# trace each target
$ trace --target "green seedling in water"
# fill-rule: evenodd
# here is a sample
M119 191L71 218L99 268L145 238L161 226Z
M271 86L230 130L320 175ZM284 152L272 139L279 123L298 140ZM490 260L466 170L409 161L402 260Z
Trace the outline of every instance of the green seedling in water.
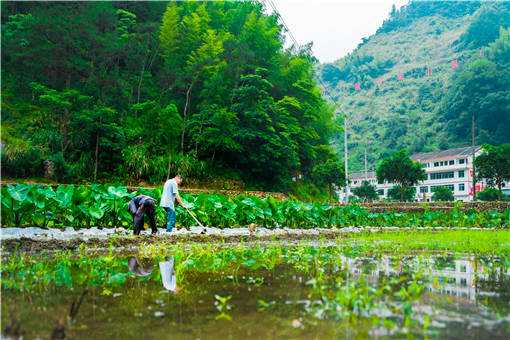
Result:
M215 301L214 303L216 308L219 312L219 313L216 317L217 320L222 319L230 321L232 318L228 313L232 308L232 307L229 303L232 297L231 295L227 296L224 297L219 295L215 295Z
M272 308L276 305L276 303L275 301L271 301L267 302L266 301L262 299L258 299L257 301L258 307L258 311L266 311Z

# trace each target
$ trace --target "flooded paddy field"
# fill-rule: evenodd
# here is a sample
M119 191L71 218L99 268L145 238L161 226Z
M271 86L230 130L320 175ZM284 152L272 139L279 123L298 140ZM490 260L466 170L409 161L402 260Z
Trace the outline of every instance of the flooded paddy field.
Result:
M272 338L332 338L403 337L508 339L510 334L510 245L506 231L484 232L465 232L455 233L391 233L325 241L279 241L262 243L248 242L236 244L208 243L178 243L146 242L133 251L116 252L112 245L109 250L91 253L87 247L80 247L74 251L57 251L28 254L13 252L2 259L2 337L47 338L176 338L193 339L244 338L249 339Z

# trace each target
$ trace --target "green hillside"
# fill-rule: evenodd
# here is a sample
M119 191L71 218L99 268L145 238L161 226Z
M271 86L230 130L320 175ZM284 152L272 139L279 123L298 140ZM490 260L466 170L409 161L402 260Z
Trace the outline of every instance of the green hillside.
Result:
M319 75L340 104L340 111L347 115L350 128L350 169L362 169L365 147L369 165L373 166L377 160L391 152L401 148L408 148L411 152L432 150L470 144L471 111L476 111L477 142L501 143L510 141L510 97L508 32L501 29L510 26L510 5L506 3L456 2L429 2L414 1L397 11L393 10L389 17L373 36L367 38L350 54L334 63L321 65ZM458 59L458 68L454 71L450 65L453 59ZM355 82L360 82L361 89L356 91ZM426 74L429 68L433 71L431 75ZM402 80L397 79L399 74L403 76Z

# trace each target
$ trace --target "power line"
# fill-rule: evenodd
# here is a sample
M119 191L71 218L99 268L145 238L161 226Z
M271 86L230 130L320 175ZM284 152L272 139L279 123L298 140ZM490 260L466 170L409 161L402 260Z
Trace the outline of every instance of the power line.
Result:
M261 1L265 4L267 2L271 8L272 8L276 15L280 20L283 26L296 47L299 49L301 45L300 45L292 32L286 23L283 17L278 10L276 6L272 0L263 0ZM326 97L337 106L337 102L336 101L330 93L329 94L328 88L318 76L317 79L321 86Z
M344 169L346 181L345 188L345 203L348 203L349 188L348 175L348 143L347 139L348 135L347 126L347 114L344 114ZM300 45L290 29L276 7L272 0L262 0L263 2L267 1L272 8L276 15L280 20L283 26L286 30L297 48L300 49ZM339 104L330 94L326 85L324 84L319 76L316 77L322 87L323 93L334 105L335 111L339 110Z

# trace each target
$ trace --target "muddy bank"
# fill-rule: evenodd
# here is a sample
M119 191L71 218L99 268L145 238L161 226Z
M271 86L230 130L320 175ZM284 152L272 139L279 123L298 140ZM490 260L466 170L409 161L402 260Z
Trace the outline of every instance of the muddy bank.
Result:
M277 229L257 228L238 228L224 229L208 227L204 229L199 227L193 227L188 230L181 229L168 233L163 229L159 229L158 234L152 236L148 230L137 236L132 235L132 231L124 228L110 229L89 228L76 230L72 228L60 229L46 229L34 227L28 228L0 228L1 251L6 254L16 251L35 253L44 251L67 250L74 250L84 246L91 250L103 250L112 247L117 251L136 250L140 245L155 242L159 244L170 244L182 242L201 242L205 243L214 242L242 242L275 241L326 240L341 237L348 237L350 234L405 231L403 228L391 227L378 228L370 227L349 227L329 229L299 229L281 228ZM494 230L492 229L466 228L413 228L413 230L435 231L446 230Z
M46 229L34 227L28 228L2 228L0 233L1 247L3 252L9 253L13 251L34 252L58 250L74 250L83 245L89 248L106 248L113 246L117 249L133 249L142 244L154 242L162 243L193 242L233 242L279 240L295 240L325 238L334 238L342 234L360 232L367 229L353 227L338 229L293 229L241 228L223 229L207 227L208 228L193 227L189 229L181 229L168 233L163 229L159 229L157 235L151 235L149 230L144 231L138 236L132 235L132 231L124 228L108 229L93 228L76 230L72 228L60 229Z

